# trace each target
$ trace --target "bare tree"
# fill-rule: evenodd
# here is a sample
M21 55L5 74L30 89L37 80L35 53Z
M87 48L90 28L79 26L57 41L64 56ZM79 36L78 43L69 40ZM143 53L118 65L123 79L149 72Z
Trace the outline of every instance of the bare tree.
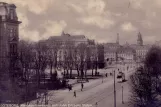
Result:
M47 51L48 59L48 63L50 67L50 76L52 80L53 76L52 78L53 73L53 69L54 67L54 72L56 72L58 67L58 63L61 64L61 62L58 62L58 56L59 56L58 52L62 50L61 49L62 44L60 42L56 41L52 41L48 40L47 42L46 40L48 47L47 45L48 50Z
M66 69L68 78L70 75L70 79L72 76L72 71L74 67L73 68L74 64L74 47L75 49L74 42L72 41L66 41L64 44L63 48L64 54L64 69ZM69 72L70 69L70 74Z
M26 92L25 96L25 100L27 104L27 100L30 96L29 95L29 91L34 89L31 89L31 87L29 87L29 83L31 75L30 75L32 67L32 61L33 55L31 51L32 45L28 42L24 41L20 41L19 46L19 58L22 65L23 80L24 83L25 81L25 94Z
M47 52L46 54L47 50L47 47L45 42L43 41L41 41L37 43L35 49L36 49L35 52L36 50L35 63L36 67L36 71L37 83L39 89L40 87L40 85L42 76L44 76L43 79L44 77L44 82L45 84L45 70L47 67Z
M73 65L74 69L78 70L77 71L77 76L80 76L79 63L78 51L77 47L74 47L73 50L73 60L74 64Z
M87 69L85 68L86 66L87 52L87 45L83 43L82 43L77 46L78 50L79 66L81 77L82 79L84 76L84 69Z

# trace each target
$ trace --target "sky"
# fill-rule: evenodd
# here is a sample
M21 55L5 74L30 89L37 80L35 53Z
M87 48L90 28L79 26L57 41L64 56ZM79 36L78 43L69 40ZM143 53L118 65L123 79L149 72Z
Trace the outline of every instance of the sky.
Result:
M61 35L62 31L63 31L72 35L77 35L81 34L85 36L90 39L96 39L94 40L101 43L112 42L116 42L117 33L119 33L120 43L123 44L127 42L132 44L136 44L138 32L141 32L143 38L144 44L150 44L156 41L161 40L161 0L0 0L1 2L14 3L17 7L17 14L20 21L22 21L22 24L20 24L19 33L20 39L34 41L42 40L43 39L47 39L51 36L57 36Z

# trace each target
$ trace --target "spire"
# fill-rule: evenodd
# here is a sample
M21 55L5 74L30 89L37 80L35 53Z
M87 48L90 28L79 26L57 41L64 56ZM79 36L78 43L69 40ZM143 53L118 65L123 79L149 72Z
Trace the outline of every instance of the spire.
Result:
M64 31L63 30L61 36L65 35Z
M137 44L141 46L143 45L143 41L141 33L139 31L138 35Z
M117 36L116 43L119 44L119 33L117 33Z

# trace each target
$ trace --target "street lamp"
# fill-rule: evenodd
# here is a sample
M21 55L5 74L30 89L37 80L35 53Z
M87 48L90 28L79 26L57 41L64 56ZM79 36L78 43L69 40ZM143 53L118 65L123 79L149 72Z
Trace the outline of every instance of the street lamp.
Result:
M115 69L114 71L114 107L116 107L116 92L115 79Z
M105 70L104 73L102 76L102 84L103 82L103 78L105 74Z
M102 84L103 82L103 74L102 76Z
M123 84L122 87L122 104L124 104L123 97Z

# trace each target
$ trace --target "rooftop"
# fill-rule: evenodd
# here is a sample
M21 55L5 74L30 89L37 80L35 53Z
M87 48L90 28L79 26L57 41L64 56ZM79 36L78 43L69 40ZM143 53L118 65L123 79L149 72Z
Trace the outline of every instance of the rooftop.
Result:
M119 53L130 53L128 52L132 53L135 53L136 52L135 49L129 46L123 46L117 49L118 54Z

